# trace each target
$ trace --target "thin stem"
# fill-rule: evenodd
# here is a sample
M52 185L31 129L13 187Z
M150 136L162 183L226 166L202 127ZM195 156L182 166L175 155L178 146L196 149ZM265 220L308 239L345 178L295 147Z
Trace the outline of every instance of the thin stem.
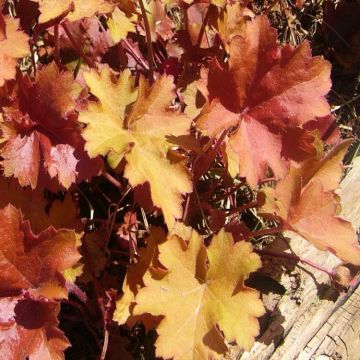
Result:
M146 63L142 58L141 55L137 54L137 52L129 42L127 39L123 39L122 41L125 46L125 50L134 58L134 60L146 70L149 71L149 67Z
M76 79L81 67L81 66L83 62L82 58L79 58L77 62L76 66L74 70L73 75L74 80Z
M31 59L31 61L34 73L34 77L36 77L37 70L35 58L34 50L33 46L35 46L30 42Z
M109 332L105 327L104 334L104 339L102 351L100 358L100 360L104 360L106 358L107 348L108 350L109 336ZM106 325L105 326L106 328Z
M179 5L182 10L183 17L184 21L184 27L187 32L189 27L189 22L187 10L189 6L189 5L184 2L180 2L180 5Z
M218 202L227 198L231 195L238 191L240 187L244 185L244 183L242 182L232 187L231 190L227 189L227 192L212 199L213 204L214 203Z
M248 203L233 209L228 210L226 216L228 216L232 215L236 213L241 213L246 210L250 208L253 208L258 206L259 205L258 201L254 200L256 201L251 201Z
M209 226L208 222L205 215L201 202L197 191L196 188L194 188L193 193L195 196L197 203L199 207L200 212L204 222L204 224L210 235L211 234L213 233Z
M154 75L154 57L152 44L150 27L149 24L147 16L145 7L144 6L143 0L139 0L142 16L144 21L144 25L145 29L147 46L148 53L148 57L149 69L150 78L149 80L151 85L155 80Z
M210 13L211 3L208 8L207 12L203 21L201 27L198 37L197 42L197 46L201 46L202 39L205 32L206 27L209 19Z
M214 146L209 153L207 157L206 157L204 161L202 156L197 157L197 158L194 163L194 167L197 162L202 158L203 164L200 169L201 170L196 173L194 173L194 183L196 183L200 178L203 174L205 174L214 160L218 152L218 150L228 132L227 130L224 130L219 137L216 142Z
M283 253L279 253L269 250L256 250L254 251L260 255L263 255L277 257L288 259L294 261L299 262L299 261L312 267L327 274L331 279L333 278L334 274L333 272L309 260L305 259L293 254Z
M102 173L103 177L120 190L122 189L122 187L121 183L117 180L110 174L105 170L103 170Z
M250 232L249 237L257 237L274 234L278 233L283 231L283 227L284 226L280 225L279 226L267 229L257 230L259 231L254 231Z
M182 222L186 222L187 217L189 208L190 200L190 194L188 194L187 193L186 198L185 206L182 218Z
M126 68L127 64L126 54L125 49L123 43L123 41L120 41L118 45L119 57L120 66L120 70L124 70Z
M57 66L60 68L60 64L61 64L60 60L60 56L59 39L59 26L57 23L54 27L54 35L55 47L54 56L54 60Z
M115 225L116 215L121 204L130 191L131 190L131 186L128 186L126 190L124 192L120 199L117 203L111 219L111 223L108 232L107 237L105 241L105 251L109 256L110 254L108 247L112 231Z
M86 56L78 44L76 40L73 36L66 22L64 22L61 24L72 45L76 51L77 53L89 67L95 67L95 63L90 59Z

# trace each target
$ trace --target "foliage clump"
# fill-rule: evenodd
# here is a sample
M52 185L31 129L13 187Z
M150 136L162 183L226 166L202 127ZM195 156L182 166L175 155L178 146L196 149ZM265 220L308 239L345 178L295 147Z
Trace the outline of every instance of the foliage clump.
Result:
M130 0L11 0L0 2L0 226L0 357L10 359L53 359L157 357L180 359L216 358L226 353L232 343L249 351L260 331L259 319L265 312L260 291L251 286L262 266L261 257L269 244L286 230L296 233L320 250L329 251L348 264L360 267L360 248L352 224L340 216L340 199L336 192L344 173L343 160L354 140L343 140L327 97L331 88L331 63L319 54L313 54L301 14L320 10L308 1L259 2L254 1ZM321 11L337 29L355 43L357 37L334 20L336 12L347 13L343 0L337 7L325 1ZM341 44L323 30L338 65L354 70ZM289 28L274 29L276 14L282 24L284 8ZM296 27L301 28L300 37L289 36ZM292 255L269 251L268 255L284 257ZM298 14L297 22L289 14Z

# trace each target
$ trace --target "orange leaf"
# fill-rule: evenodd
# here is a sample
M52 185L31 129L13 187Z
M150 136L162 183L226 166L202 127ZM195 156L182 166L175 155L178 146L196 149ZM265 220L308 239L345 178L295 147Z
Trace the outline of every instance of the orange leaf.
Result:
M77 239L74 231L66 230L55 230L52 226L36 235L31 230L29 221L23 221L20 211L9 205L0 211L0 224L2 231L0 237L0 296L5 296L8 294L15 294L25 290L32 294L33 297L46 297L52 299L63 298L67 296L67 291L65 287L65 281L63 273L77 263L80 258L80 255L77 249Z
M56 18L66 14L69 10L73 10L65 17L70 21L74 21L79 20L86 17L91 17L97 14L101 14L110 12L114 9L115 5L110 3L112 1L104 0L31 0L38 3L39 3L39 9L41 14L39 18L39 23L45 23Z
M31 190L31 188L22 188L15 179L5 178L0 175L0 191L1 195L0 200L0 209L11 203L15 207L21 209L24 218L30 220L31 225L33 232L37 234L50 226L61 228L74 229L78 232L83 231L83 225L81 221L76 207L70 193L67 193L63 201L58 200L54 200L49 209L49 204L44 197L43 190L39 189Z
M5 30L3 35L0 39L0 61L1 65L0 70L0 87L4 85L5 80L15 79L17 60L28 55L30 51L28 41L28 37L26 34L19 30L19 19L14 19L9 16L4 16L0 13L0 21L4 20Z
M259 256L253 253L251 245L243 241L235 244L231 235L223 230L213 237L211 244L207 249L204 245L202 238L193 230L188 242L175 235L170 236L167 241L159 245L159 261L168 271L162 274L151 268L146 272L143 278L145 287L140 289L135 299L137 304L134 309L134 314L140 315L145 313L149 313L156 316L165 316L157 328L158 338L156 342L156 355L160 357L179 359L206 359L217 354L224 353L227 349L222 333L228 342L236 341L238 345L249 351L259 330L259 326L256 318L264 314L264 308L257 292L245 286L244 282L248 277L250 273L257 270L261 264Z
M300 169L292 168L289 174L277 184L276 189L266 188L262 191L266 196L266 202L261 211L265 213L270 213L280 217L284 222L285 228L299 234L312 243L321 250L327 250L333 252L340 258L355 265L360 265L360 248L357 242L357 237L351 223L337 216L341 208L339 199L334 190L338 187L342 173L342 159L351 141L343 142L333 149L326 157L309 159Z
M29 221L23 221L20 211L9 205L0 211L0 226L2 230L0 236L0 330L1 358L14 360L28 358L36 360L49 359L64 359L64 351L70 344L58 326L57 317L60 307L56 300L66 298L68 294L64 277L78 261L80 257L78 250L77 238L74 231L66 230L55 230L52 226L36 235L31 230Z
M126 277L125 277L122 290L123 294L116 304L116 309L113 316L113 320L117 321L121 325L126 323L130 326L134 325L138 321L139 317L133 315L132 311L135 303L135 298L140 288L144 286L143 280L143 276L150 266L156 264L158 255L158 245L166 239L165 233L160 229L153 227L149 236L146 240L147 244L145 248L140 249L139 253L140 259L137 263L129 266ZM153 319L146 318L145 324L147 328L154 328L154 321L150 321ZM145 319L139 318L143 320Z

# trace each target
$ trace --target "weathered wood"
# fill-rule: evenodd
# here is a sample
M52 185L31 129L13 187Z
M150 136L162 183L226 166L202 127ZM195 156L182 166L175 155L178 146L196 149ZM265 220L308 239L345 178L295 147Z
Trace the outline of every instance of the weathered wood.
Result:
M360 286L356 285L345 294L338 296L335 290L328 286L329 280L327 275L306 265L299 264L292 274L283 274L280 283L288 290L277 305L271 316L270 325L258 340L250 352L238 353L232 357L244 360L307 360L311 359L322 360L331 359L360 360ZM355 166L342 183L340 194L342 198L343 215L352 222L354 228L359 229L360 225L360 202L353 199L360 199L360 158L355 160ZM298 235L289 234L291 239L290 245L294 253L301 257L309 260L330 270L340 263L339 259L329 253L318 250ZM300 285L295 291L291 284L291 278L295 273L301 278Z
M330 358L352 359L356 360L360 359L360 285L355 290L343 305L340 306L329 318L317 333L300 353L298 358L299 360L316 359L321 356L326 356Z
M270 326L255 344L251 352L242 354L237 358L251 360L269 360L317 359L322 355L326 355L331 359L360 360L360 285L337 298L336 291L327 285L329 276L319 271L303 265L298 271L301 277L301 286L294 292L289 287L289 278L283 277L282 284L289 290L281 299L273 313ZM307 258L329 269L337 265L340 261L333 256L317 250L296 235L291 240L293 250L302 257Z

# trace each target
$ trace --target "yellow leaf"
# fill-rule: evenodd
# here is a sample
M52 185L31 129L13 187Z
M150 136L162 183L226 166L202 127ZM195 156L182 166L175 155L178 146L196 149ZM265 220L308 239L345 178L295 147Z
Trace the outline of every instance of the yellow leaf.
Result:
M131 32L135 32L135 24L126 16L124 12L117 8L116 7L109 19L108 18L107 24L109 28L112 39L115 44L122 40L126 38L128 33Z
M200 91L198 89L196 82L192 82L194 83L189 84L186 88L182 93L186 107L184 111L188 116L192 118L196 118L200 113L205 103L205 99L202 95Z
M122 292L123 290L123 295L116 303L116 309L113 316L113 320L118 322L121 325L127 323L130 327L133 322L133 317L131 312L131 308L134 303L135 296L140 288L144 285L142 279L145 273L154 260L156 259L158 254L157 248L158 244L165 241L166 237L164 232L162 229L153 227L148 238L146 240L146 248L141 248L139 252L140 260L135 264L129 266L123 285Z
M134 309L134 315L149 313L156 316L165 316L157 328L156 354L158 357L180 359L208 359L227 350L225 339L229 342L236 341L238 345L249 351L259 330L258 322L256 318L264 314L264 308L257 291L245 286L244 282L248 277L250 272L256 271L260 267L261 263L259 256L253 253L251 245L243 241L235 244L231 235L223 231L214 236L210 246L206 249L201 238L194 230L188 242L175 235L170 236L167 241L159 245L159 262L168 269L167 273L161 277L150 268L143 277L145 287L140 289L135 299L137 304ZM225 340L219 330L224 334Z
M108 0L73 0L74 4L74 11L68 14L67 19L70 21L74 21L79 20L85 17L91 17L95 15L109 13L114 10L115 4L110 3L112 2Z
M39 23L45 23L53 19L54 19L67 11L70 7L73 2L72 0L35 0L35 2L39 3L39 9L41 14L39 18Z
M137 100L128 114L128 109L135 99L137 92L134 88L133 81L129 70L125 70L117 81L113 80L109 69L104 68L99 75L94 71L84 74L84 78L92 93L98 98L100 102L90 104L88 110L80 113L79 121L88 124L82 135L86 141L85 148L91 157L108 155L108 162L114 169L123 157L128 161L124 173L133 187L148 182L150 186L152 200L154 205L162 209L167 225L171 230L176 220L182 216L182 194L191 192L192 186L187 170L183 165L171 163L167 157L167 153L174 145L169 141L169 136L179 136L188 134L191 122L187 116L169 108L175 95L175 87L171 77L167 76L159 77L155 83L151 86L141 77Z
M74 21L79 20L86 17L91 17L97 14L102 14L112 12L116 4L111 4L111 1L107 0L31 0L38 3L39 3L39 9L41 14L39 18L39 23L45 23L60 16L67 11L72 9L66 17L66 19L70 21Z
M28 55L30 49L28 44L29 40L28 36L19 29L19 19L15 19L8 16L4 16L0 15L2 18L4 28L3 30L6 34L3 39L0 39L0 87L2 87L6 80L14 79L16 74L17 60Z
M85 148L91 157L95 157L98 155L106 155L109 151L113 151L119 154L123 154L127 148L129 143L133 142L131 134L127 132L124 126L125 112L126 106L135 101L137 92L135 91L133 79L129 70L125 70L120 76L119 80L115 84L112 80L112 77L109 69L105 67L99 75L94 71L84 73L84 78L92 93L99 99L100 103L91 103L86 111L80 112L79 121L88 124L83 136L87 142Z

